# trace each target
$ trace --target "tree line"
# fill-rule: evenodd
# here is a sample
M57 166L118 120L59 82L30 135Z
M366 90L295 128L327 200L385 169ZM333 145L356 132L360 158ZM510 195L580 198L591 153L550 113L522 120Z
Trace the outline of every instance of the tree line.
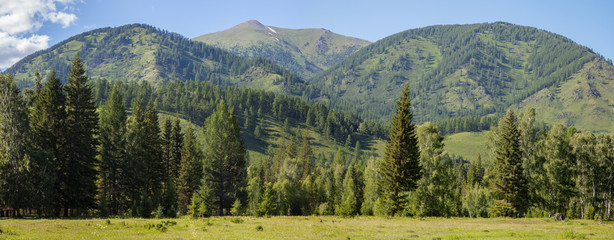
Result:
M559 124L541 129L536 128L534 109L529 109L516 117L511 108L492 130L489 139L491 154L470 163L449 155L443 150L444 142L438 128L429 123L414 125L407 84L402 94L392 121L385 156L381 159L364 152L356 140L353 149L345 146L330 156L314 153L309 134L303 131L298 138L286 133L280 135L277 146L270 146L263 158L249 159L242 139L239 117L226 101L233 101L231 96L216 102L215 109L205 117L202 143L195 140L195 130L189 124L185 132L178 118L159 124L155 98L137 95L129 117L120 84L114 84L100 109L96 111L95 97L78 56L74 60L65 87L52 72L44 86L39 80L34 90L21 94L10 74L3 74L0 79L0 154L1 216L17 216L30 213L45 216L108 216L171 217L188 214L196 217L218 215L325 215L452 216L485 217L491 216L542 217L560 213L570 218L611 219L612 188L614 181L614 135L597 135Z

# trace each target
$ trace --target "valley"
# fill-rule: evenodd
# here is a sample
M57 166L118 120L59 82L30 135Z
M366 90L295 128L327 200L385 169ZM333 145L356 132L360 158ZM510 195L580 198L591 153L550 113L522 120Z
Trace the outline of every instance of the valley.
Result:
M15 239L40 238L81 238L89 233L94 238L314 239L329 238L366 239L414 238L430 239L499 238L585 238L608 239L611 226L614 176L614 64L600 54L561 35L541 29L504 22L426 26L405 30L373 42L319 28L282 28L250 20L230 28L190 38L146 24L133 24L89 30L25 57L0 74L0 234L0 238Z

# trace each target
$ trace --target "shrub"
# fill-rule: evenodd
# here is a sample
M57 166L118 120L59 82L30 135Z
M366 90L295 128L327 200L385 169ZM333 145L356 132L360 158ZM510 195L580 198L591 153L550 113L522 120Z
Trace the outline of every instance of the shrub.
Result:
M255 227L256 231L263 231L263 229L262 225L258 225Z
M239 224L244 222L245 221L241 218L237 217L233 218L232 217L230 221L233 223Z
M492 205L490 209L490 212L492 216L497 217L502 217L500 216L507 217L515 217L517 213L516 210L511 203L506 202L503 200L495 200Z

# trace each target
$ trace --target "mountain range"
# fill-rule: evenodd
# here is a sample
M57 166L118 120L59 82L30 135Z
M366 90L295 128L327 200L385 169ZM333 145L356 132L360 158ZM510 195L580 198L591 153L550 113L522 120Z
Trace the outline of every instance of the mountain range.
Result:
M355 111L361 115L388 121L394 109L394 104L405 82L410 85L415 119L420 122L472 115L483 116L502 113L508 108L522 109L529 106L536 107L538 119L550 123L561 122L574 125L582 130L614 132L614 68L611 61L563 36L540 29L500 22L462 25L441 25L409 30L395 34L373 43L351 37L342 36L323 29L287 29L264 25L256 21L248 21L225 31L203 35L192 40L147 25L135 24L114 28L101 28L72 37L48 49L30 55L6 70L14 74L22 87L31 86L37 71L46 74L53 68L62 76L66 75L69 62L78 51L87 64L89 75L115 81L133 82L146 81L158 86L175 79L186 81L209 81L219 85L230 85L269 90L327 104L338 109Z

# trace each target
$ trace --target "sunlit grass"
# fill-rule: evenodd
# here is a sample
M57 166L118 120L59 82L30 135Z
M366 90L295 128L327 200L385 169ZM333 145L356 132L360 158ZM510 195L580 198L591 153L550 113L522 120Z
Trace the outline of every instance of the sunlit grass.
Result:
M59 219L55 220L45 219L0 219L0 239L479 239L522 239L613 239L614 224L610 222L601 222L576 220L562 222L545 219L508 219L504 218L488 219L453 218L398 218L366 217L346 218L310 216L308 217L275 217L265 218L241 217L242 221L237 221L232 217L217 217L201 219L180 218L176 219L108 219L87 219L83 220Z

